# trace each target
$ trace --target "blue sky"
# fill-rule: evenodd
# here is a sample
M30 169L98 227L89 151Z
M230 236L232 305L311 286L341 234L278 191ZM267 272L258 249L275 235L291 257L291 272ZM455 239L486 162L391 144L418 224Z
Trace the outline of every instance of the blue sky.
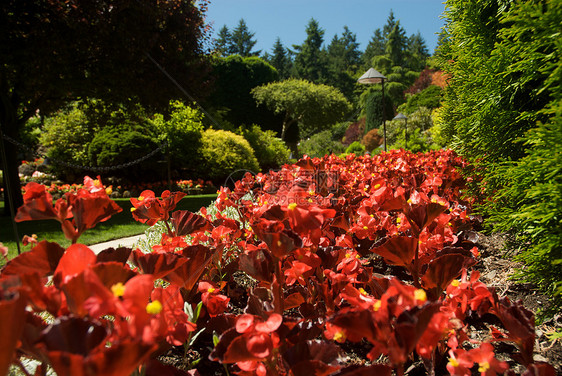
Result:
M258 41L254 49L270 52L278 36L285 47L290 47L294 44L302 44L306 37L306 27L312 17L317 20L324 32L324 44L328 44L336 33L340 36L345 25L356 35L360 50L364 50L373 35L375 29L382 28L385 24L391 9L409 36L419 31L425 40L430 53L432 53L437 43L437 34L445 22L440 18L445 8L442 0L282 0L211 0L207 14L207 22L213 24L213 38L224 24L231 30L237 26L240 19L244 19L250 31L255 33L254 39Z

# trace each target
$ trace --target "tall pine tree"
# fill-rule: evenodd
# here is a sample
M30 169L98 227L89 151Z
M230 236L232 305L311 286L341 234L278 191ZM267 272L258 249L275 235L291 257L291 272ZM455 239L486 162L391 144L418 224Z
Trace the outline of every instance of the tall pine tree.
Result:
M294 63L295 72L297 77L300 78L305 79L317 84L325 82L327 74L326 52L322 48L324 34L324 30L320 28L318 23L315 19L311 19L306 29L307 37L302 45L295 45L293 46L297 52Z
M215 42L215 50L222 56L227 56L233 53L232 36L227 26L225 25L220 29Z
M258 56L262 51L251 51L257 42L254 38L255 33L250 32L244 20L245 19L240 19L238 26L233 30L231 35L232 45L232 54L238 54L244 57L253 56Z
M280 39L281 38L277 38L272 50L272 55L268 57L267 61L274 67L275 67L279 74L279 78L283 80L289 77L291 68L291 61L290 57L289 52L283 45Z

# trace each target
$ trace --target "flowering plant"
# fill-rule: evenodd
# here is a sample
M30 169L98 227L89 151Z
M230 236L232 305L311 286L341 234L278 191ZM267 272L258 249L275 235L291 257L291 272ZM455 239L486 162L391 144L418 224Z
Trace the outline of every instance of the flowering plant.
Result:
M215 215L203 208L199 214L173 209L183 193L163 192L160 198L148 189L132 200L134 218L146 224L166 223L160 242L147 254L138 249L108 249L96 255L85 245L74 244L65 250L55 243L39 242L31 250L9 261L0 273L0 324L0 374L24 355L39 360L41 373L49 365L59 374L161 374L170 367L159 363L158 355L182 346L185 353L199 343L201 361L214 362L237 375L403 375L417 358L429 374L473 375L515 374L514 364L519 364L525 375L553 375L553 366L532 359L535 335L533 314L519 303L503 298L479 280L479 273L473 269L480 255L471 238L470 202L463 199L464 180L456 169L467 164L450 150L416 154L400 150L373 156L306 158L270 174L247 175L231 189L221 188L215 205L219 210ZM26 201L19 213L19 219L57 218L71 237L113 213L101 183L88 179L86 192L70 194L53 206L46 191L32 184L26 191ZM351 364L339 355L354 344L365 349L361 364ZM491 329L488 338L474 339L468 321L478 320ZM508 342L518 349L508 363L498 356L497 342ZM190 375L198 372L194 363ZM175 369L168 374L184 374Z

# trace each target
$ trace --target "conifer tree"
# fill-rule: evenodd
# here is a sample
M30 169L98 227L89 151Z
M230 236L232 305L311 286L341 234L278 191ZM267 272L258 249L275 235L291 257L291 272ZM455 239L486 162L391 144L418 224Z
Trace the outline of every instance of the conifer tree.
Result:
M295 59L294 66L297 77L311 81L315 83L321 83L325 82L327 73L326 54L325 50L322 49L323 39L325 31L319 27L318 23L315 19L311 19L306 29L307 37L302 45L295 45L293 46L297 52Z
M217 39L215 41L215 50L223 56L227 56L233 53L233 47L232 36L227 26L225 24L219 31L217 35Z
M269 56L266 60L275 68L277 69L280 79L285 79L289 77L291 65L291 61L289 56L289 52L283 45L280 39L281 38L277 38L272 50L273 55Z
M257 42L254 38L255 33L250 32L248 28L244 19L240 19L238 26L233 30L231 35L232 47L232 54L238 54L244 57L253 56L258 56L262 51L251 51Z

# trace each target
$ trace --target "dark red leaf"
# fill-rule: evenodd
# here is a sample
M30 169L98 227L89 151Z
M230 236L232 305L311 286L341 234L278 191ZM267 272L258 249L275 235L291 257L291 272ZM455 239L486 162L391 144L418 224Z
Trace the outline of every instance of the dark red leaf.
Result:
M252 277L263 282L272 282L274 273L273 272L273 265L271 257L268 253L260 249L251 251L247 251L239 255L239 266L241 270L247 273Z
M64 316L57 319L43 331L39 340L46 348L47 351L58 351L85 356L89 354L96 348L105 346L104 340L107 335L106 329L100 324L86 319Z
M371 252L381 255L385 260L385 262L391 265L404 266L409 266L412 262L415 256L415 252L418 245L418 239L414 237L401 236L397 236L389 239L380 246L372 248Z
M114 261L123 264L127 262L129 258L131 253L131 249L126 247L118 247L117 249L111 248L106 249L102 251L97 254L97 262L109 262Z
M145 274L152 274L156 280L164 277L187 262L189 260L184 256L179 254L167 253L153 253L145 254L139 250L135 250L132 254L133 262Z
M179 211L179 210L172 213L172 224L175 230L176 236L183 236L188 235L196 231L202 230L211 228L209 222L203 217L186 210Z
M439 292L443 291L450 283L454 279L460 275L468 257L461 254L456 254L446 254L431 260L425 273L422 278L422 284L424 288L429 289L437 288Z
M301 293L296 292L296 293L291 294L284 299L284 309L287 310L298 307L303 303L305 302L305 300Z
M184 288L189 291L197 282L212 260L213 254L209 248L202 245L188 246L181 251L185 261L167 275L165 277L166 280L179 286Z

